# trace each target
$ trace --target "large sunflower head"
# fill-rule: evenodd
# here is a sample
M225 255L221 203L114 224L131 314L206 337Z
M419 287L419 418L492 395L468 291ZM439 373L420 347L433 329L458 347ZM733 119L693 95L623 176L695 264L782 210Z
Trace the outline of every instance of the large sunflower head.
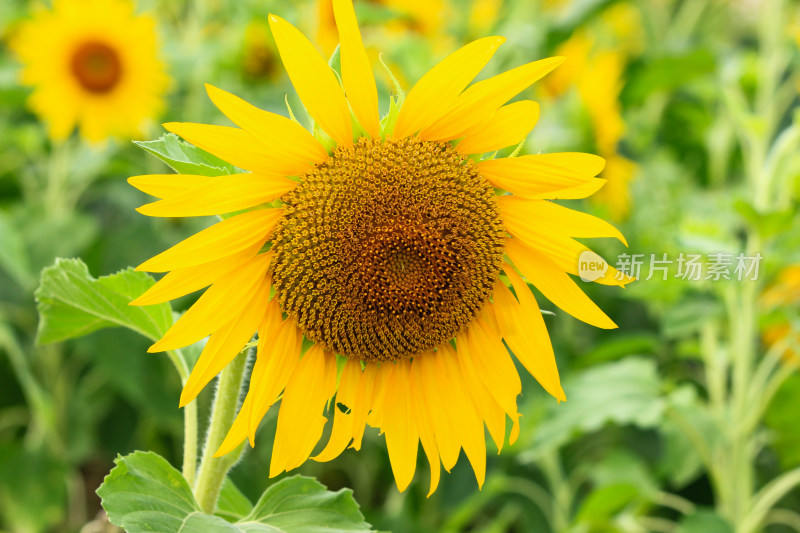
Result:
M482 156L521 142L537 122L538 104L527 100L507 102L561 63L560 57L532 62L481 82L470 84L504 41L498 37L482 38L452 53L421 78L405 98L392 98L387 116L380 118L376 87L350 0L332 1L341 47L341 82L312 44L288 22L271 14L269 22L285 67L314 125L313 134L292 119L258 109L225 91L208 86L209 97L238 127L170 123L167 129L244 170L238 174L215 177L180 175L137 176L129 180L136 188L162 199L139 208L144 215L167 217L234 214L140 265L139 270L169 273L133 303L145 306L211 286L150 351L170 350L210 337L184 389L180 404L185 405L258 334L257 353L248 393L219 454L230 451L254 433L269 407L282 399L269 474L297 468L310 457L322 435L326 406L334 406L331 439L313 460L331 460L349 446L358 449L367 423L383 431L398 487L405 490L413 477L419 443L431 464L431 492L438 483L441 463L449 472L463 447L481 485L485 475L485 425L498 448L503 448L508 417L512 423L510 442L518 435L520 379L507 347L551 395L564 401L551 343L529 282L564 311L603 329L616 327L571 279L586 248L574 238L623 236L606 222L558 205L549 200L584 198L602 187L603 159L589 154L557 153L496 159ZM620 285L630 280L609 267L599 283Z
M80 126L81 134L90 141L99 141L111 136L138 136L144 122L155 117L162 107L162 97L168 83L163 64L158 60L154 20L148 16L134 14L133 4L128 0L56 0L52 9L39 8L31 19L22 25L12 44L23 64L22 82L35 88L29 100L31 107L48 125L51 137L58 140L68 137L76 126Z

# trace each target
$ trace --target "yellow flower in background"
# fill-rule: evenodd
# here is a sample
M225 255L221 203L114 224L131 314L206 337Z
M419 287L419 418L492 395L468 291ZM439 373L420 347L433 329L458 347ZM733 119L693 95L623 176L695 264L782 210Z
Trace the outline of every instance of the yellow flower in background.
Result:
M762 292L760 304L768 310L784 309L794 305L795 310L799 310L800 300L800 265L791 265L780 271L775 282ZM789 321L784 318L776 323L769 324L762 333L762 340L766 346L771 346L782 341L787 341L791 344L800 344L800 332L795 329ZM800 361L800 354L797 349L788 348L783 360L795 362Z
M244 47L243 68L246 75L255 79L265 78L270 79L280 74L280 67L277 50L269 34L269 29L267 23L259 20L249 22L245 29Z
M442 38L441 31L451 12L448 0L367 0L368 3L383 6L395 15L394 19L381 29L385 35L379 40L384 43L386 39L395 40L401 35L410 32L418 33L433 40L436 46L450 39ZM322 50L327 56L331 55L339 43L338 35L330 0L317 0L317 11L318 17L317 40Z
M78 126L83 137L92 141L100 141L111 136L131 137L139 134L144 123L156 117L162 107L163 94L169 82L158 55L153 17L134 14L134 4L125 0L55 0L52 10L39 8L31 20L24 23L12 44L23 64L21 82L34 88L30 101L31 108L48 124L50 137L62 141Z
M498 18L503 7L503 0L473 0L469 10L468 27L470 35L480 35L492 30L498 22Z
M564 65L545 81L545 91L552 96L560 96L571 87L575 86L590 118L595 142L599 153L607 159L607 165L602 177L608 180L608 186L591 199L595 202L607 206L611 215L618 220L626 217L630 210L630 198L629 185L638 170L637 165L618 153L618 146L625 133L625 124L622 114L619 98L623 85L623 73L630 54L639 52L643 43L638 9L629 2L621 2L605 10L594 28L585 28L577 31L557 49L557 54L568 58Z
M559 153L481 160L479 155L519 144L536 124L540 108L530 100L506 103L560 64L560 57L532 62L470 85L505 40L497 36L479 39L450 54L420 79L401 103L393 99L390 113L380 120L376 86L350 0L332 1L341 44L341 80L303 34L279 16L268 18L284 67L315 126L316 136L289 118L259 109L220 89L207 85L210 99L239 128L174 122L164 127L247 172L227 176L155 175L131 177L129 183L160 200L138 208L144 215L160 217L232 215L139 265L139 271L170 272L132 304L153 305L210 287L149 351L172 350L209 338L182 392L180 405L187 405L243 348L258 331L257 353L247 396L218 454L228 453L248 438L252 445L260 422L272 405L281 399L269 476L299 467L311 456L324 431L326 406L334 413L330 441L312 460L329 461L349 447L360 449L366 423L382 431L397 485L403 491L414 477L419 443L431 465L431 494L438 485L441 464L450 472L463 448L481 486L485 478L486 454L485 426L499 450L504 443L508 417L511 421L510 443L518 437L520 378L504 341L524 367L558 400L565 400L546 326L528 281L565 312L600 328L616 326L583 292L568 274L578 274L578 257L588 249L574 238L623 237L611 224L549 201L587 197L602 187L603 158L589 154ZM631 280L610 268L598 283L621 286Z

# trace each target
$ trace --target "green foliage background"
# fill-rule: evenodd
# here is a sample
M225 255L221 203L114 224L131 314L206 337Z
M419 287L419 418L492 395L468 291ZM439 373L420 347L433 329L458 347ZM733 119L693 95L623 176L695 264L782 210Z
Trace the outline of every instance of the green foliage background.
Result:
M422 458L413 485L402 495L395 487L383 438L368 430L362 452L348 451L331 463L308 462L298 470L333 490L349 487L372 527L397 532L620 532L735 533L800 531L800 380L796 368L800 351L800 276L790 269L800 262L800 132L797 121L799 3L787 0L585 0L557 1L507 0L479 30L509 38L483 76L554 54L576 33L589 32L595 43L588 66L602 53L616 54L622 65L613 99L619 115L606 111L599 122L621 119L627 127L606 157L623 157L635 164L632 181L622 183L629 215L614 198L569 205L615 220L630 242L628 251L615 242L590 243L613 264L618 253L668 254L760 252L764 258L758 281L691 281L644 276L626 289L581 285L620 326L616 331L595 330L560 312L546 316L569 401L558 406L523 370L522 433L516 444L488 457L487 481L480 492L464 458L427 499L427 465ZM0 13L0 405L0 532L111 532L95 492L119 455L149 449L179 466L183 442L182 415L177 406L180 384L167 356L146 354L146 348L173 320L168 305L134 309L123 305L151 282L145 274L121 273L212 222L204 219L148 219L133 210L148 199L125 183L127 176L168 171L161 162L125 139L90 147L76 137L54 146L24 103L30 90L18 84L19 65L6 45L33 4L20 0L4 0ZM204 93L203 83L213 83L265 109L283 113L285 97L299 107L264 24L271 9L314 36L319 25L316 1L142 0L139 7L156 15L164 58L174 82L161 120L226 124ZM407 15L382 2L355 1L367 43L379 48L407 86L449 51L479 35L470 14L479 0L448 1L448 17L432 35ZM524 94L542 103L542 119L524 146L525 152L604 151L596 117L574 81L556 95L542 87ZM323 490L306 478L268 480L267 468L276 421L274 409L263 424L255 449L246 453L223 491L225 524L244 519L266 488L294 482L298 490ZM213 386L199 397L200 421L205 420ZM389 79L378 77L383 102L388 102ZM39 321L34 294L51 321ZM154 123L145 139L157 139L163 131ZM631 12L636 15L632 27L617 28ZM188 296L172 306L180 312L192 302ZM765 295L778 282L779 302ZM197 354L189 350L179 356L188 365ZM263 32L258 46L244 36Z

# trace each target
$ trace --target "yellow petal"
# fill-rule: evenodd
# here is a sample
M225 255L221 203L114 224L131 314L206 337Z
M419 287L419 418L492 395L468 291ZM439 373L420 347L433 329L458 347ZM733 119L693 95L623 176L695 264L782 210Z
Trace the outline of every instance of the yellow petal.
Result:
M309 132L298 123L288 118L258 108L232 94L206 83L206 89L212 101L228 118L250 134L265 146L264 156L275 173L286 175L298 175L327 159L328 155L321 143Z
M507 239L505 251L513 263L519 270L543 295L560 308L578 319L600 328L609 329L618 327L585 294L568 275L550 260L538 252L527 247L516 239Z
M162 124L164 128L171 132L176 134L195 146L210 153L235 166L252 172L269 174L274 173L273 161L267 155L268 149L247 131L237 128L224 126L190 123L182 123L175 122Z
M138 266L136 270L152 272L163 272L202 264L233 255L252 246L263 245L277 222L283 214L282 209L265 209L245 213L226 219L190 237Z
M248 426L249 430L248 435L250 441L254 442L257 429L261 421L271 405L275 403L286 386L300 357L301 345L298 341L298 333L295 319L280 320L280 313L276 313L274 317L275 323L264 325L264 336L259 336L259 348L250 386L253 398L253 407L249 414Z
M299 30L280 17L270 14L269 23L285 68L293 85L309 114L324 131L341 146L350 146L352 142L352 132L350 111L340 85L334 73L314 47Z
M466 341L466 336L462 334L457 342L457 353L459 365L466 387L469 391L474 406L484 421L495 444L498 448L498 452L502 450L505 438L505 413L488 390L479 375L472 360L473 356L469 351L469 347Z
M410 393L410 378L409 374L411 363L406 359L394 363L395 369L389 376L386 386L386 393L390 400L385 402L383 406L384 415L382 428L386 437L387 449L398 490L402 492L407 488L413 478L416 467L419 440L414 417L412 415Z
M475 154L495 151L510 146L519 144L532 130L539 118L539 105L535 102L525 100L513 103L498 109L490 119L469 129L464 133L464 137L456 147L461 154Z
M443 345L437 353L436 364L438 375L438 380L443 391L447 391L448 400L445 405L459 440L473 468L479 488L484 484L486 468L486 447L483 423L475 409L465 385L458 364L457 357L449 345Z
M372 427L383 428L382 418L384 414L384 402L387 392L387 386L390 377L396 366L390 363L380 363L377 367L371 402L371 411L367 417L367 421Z
M402 138L412 135L436 122L453 104L464 89L484 67L505 39L500 37L487 37L473 42L452 53L435 66L418 81L406 97L398 116L393 134L393 138Z
M185 217L217 215L241 210L272 201L295 188L297 183L279 175L254 174L247 173L216 177L213 182L195 188L173 197L141 206L136 210L145 216L164 217Z
M155 174L151 175L146 175L134 176L127 179L128 183L139 190L149 195L159 198L169 198L180 194L197 187L208 184L212 182L217 178L199 175L179 174Z
M378 366L374 363L367 362L358 384L356 395L355 405L353 409L353 441L350 447L356 450L360 449L367 418L370 409Z
M562 402L566 399L561 384L552 345L539 307L533 295L528 287L512 268L505 268L506 273L511 281L517 295L516 299L502 281L496 280L493 296L494 300L493 307L504 339L515 356L546 391Z
M416 358L412 363L409 375L410 385L411 411L418 431L420 441L430 465L431 478L428 497L434 493L440 480L440 464L439 453L435 438L433 419L430 406L425 403L424 394L424 388L419 370L413 367L420 367L420 362Z
M523 90L543 77L563 62L564 58L553 57L526 64L470 86L460 95L452 107L434 124L424 129L420 134L421 139L448 141L462 137L468 129L488 119L497 109Z
M592 172L599 165L601 170L605 160L596 156L577 154L549 154L531 155L482 161L478 165L479 172L493 185L517 195L532 198L548 198L555 195L559 198L568 198L564 194L565 190L581 186L585 187L587 183L597 183Z
M337 390L335 402L333 407L334 419L331 435L325 448L312 459L320 462L329 461L337 457L352 441L354 411L358 385L362 372L360 362L354 359L348 359L345 364ZM348 409L348 412L343 412L340 404Z
M299 466L309 457L322 434L326 419L323 414L326 403L335 390L336 383L336 364L335 357L327 352L319 345L313 345L303 356L289 379L281 403L269 472L270 478Z
M610 237L615 238L627 246L627 242L621 232L609 223L597 217L567 208L549 201L525 199L511 196L502 196L498 198L498 202L503 220L512 219L521 224L528 220L527 226L535 226L545 232L556 232L565 236L581 238L597 238Z
M580 275L580 264L583 253L592 251L586 246L561 233L559 228L551 227L546 223L539 223L537 218L526 217L517 210L512 217L511 211L505 210L503 218L503 223L507 231L528 246L545 256L563 271L575 275ZM624 286L635 278L621 274L614 268L609 265L603 275L594 281L599 284ZM596 233L591 236L616 236L619 232L610 225L604 226L595 225ZM530 220L537 221L531 224Z
M425 405L428 407L433 426L436 442L444 468L449 472L457 462L461 445L456 435L455 428L452 421L449 417L449 411L446 406L451 400L443 395L445 385L438 380L438 369L435 361L439 357L438 353L429 352L415 357L415 364L412 364L412 373L417 372L416 379L421 385Z
M223 276L249 262L259 251L260 245L251 247L233 255L207 263L195 266L177 269L167 274L135 300L131 301L129 305L152 305L175 299L208 286L217 281Z
M236 271L225 276L211 286L184 314L178 321L174 323L161 339L147 350L152 353L169 350L189 345L202 339L221 327L227 317L235 316L250 300L257 289L263 285L270 259L269 254L261 254Z
M534 194L526 195L527 198L534 199L564 200L575 199L583 199L591 196L605 186L608 180L596 178L591 178L582 184L577 186L565 188L550 192L538 194Z
M233 424L220 447L216 452L214 456L221 456L233 450L244 440L250 436L250 426L251 414L253 410L258 410L260 414L259 422L274 402L267 404L254 405L254 399L263 388L273 387L280 392L285 386L300 356L300 348L299 344L292 350L278 352L274 349L282 349L284 344L274 340L282 330L281 313L276 301L268 302L266 313L258 330L259 336L256 361L251 376L248 392ZM281 360L278 364L273 364L273 368L279 368L281 372L267 375L266 371L269 362L275 359ZM251 446L255 440L251 438Z
M459 335L458 340L466 344L477 374L489 392L495 400L512 420L516 420L519 415L517 408L517 397L521 392L521 381L511 358L498 333L490 329L485 321L479 317L474 320L466 332Z
M269 284L266 277L256 289L251 300L242 307L242 311L226 326L216 331L211 335L182 390L179 407L182 407L191 402L210 381L239 354L242 349L250 340L263 319L269 296Z
M333 0L333 10L339 33L342 76L345 93L356 118L370 136L377 138L380 134L380 128L377 89L367 54L363 44L352 3L352 0Z

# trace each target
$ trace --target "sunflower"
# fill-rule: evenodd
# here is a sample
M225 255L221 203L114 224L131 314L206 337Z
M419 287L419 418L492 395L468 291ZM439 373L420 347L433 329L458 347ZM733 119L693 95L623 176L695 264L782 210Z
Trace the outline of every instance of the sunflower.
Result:
M210 336L183 390L179 404L186 405L259 333L248 393L218 454L226 454L254 435L267 410L281 398L269 476L299 467L312 455L332 411L331 438L313 460L331 461L349 446L359 450L367 423L383 432L398 489L404 490L414 476L419 443L431 465L431 494L438 484L441 464L449 472L463 448L480 486L485 479L486 429L499 450L504 443L509 418L511 444L519 433L521 381L506 345L524 367L558 400L565 400L547 330L529 282L564 311L600 328L616 327L568 275L578 273L578 257L587 248L574 237L623 237L611 224L547 200L584 198L601 188L602 158L589 154L559 153L481 160L480 155L520 143L534 126L540 109L533 101L507 102L561 63L560 57L531 62L481 82L469 85L505 40L500 37L481 38L452 53L423 76L403 100L392 99L389 113L380 121L376 87L350 0L333 0L341 45L342 84L315 47L286 20L270 14L269 21L282 61L297 92L315 123L313 135L294 120L259 109L224 91L207 85L210 100L240 128L186 123L166 123L167 130L249 172L223 176L153 175L131 177L132 186L161 199L138 208L145 216L170 217L233 214L140 265L139 270L168 273L133 304L156 304L211 286L149 351L172 350ZM629 280L610 267L597 282L619 286Z
M31 20L24 22L12 44L23 64L21 78L23 83L35 88L29 100L32 109L48 124L50 137L62 141L79 125L82 136L91 141L100 141L110 136L136 136L144 123L158 114L162 105L162 96L169 81L158 58L154 20L148 16L134 14L133 4L126 0L55 0L52 11L39 7Z

